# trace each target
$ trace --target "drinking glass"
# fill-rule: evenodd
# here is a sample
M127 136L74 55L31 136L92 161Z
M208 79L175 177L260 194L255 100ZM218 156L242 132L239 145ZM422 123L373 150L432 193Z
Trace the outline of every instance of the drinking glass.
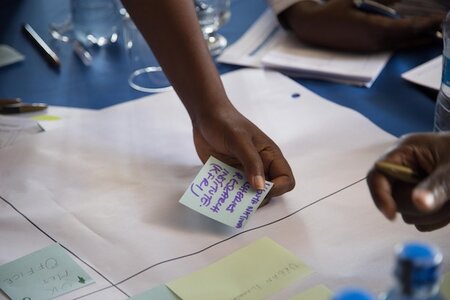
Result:
M200 25L204 38L207 43L211 55L215 56L221 53L227 45L227 41L225 37L217 32L229 19L231 15L230 8L230 0L194 0L196 13L199 20Z
M124 21L124 30L123 34L125 47L129 57L130 65L132 70L128 80L129 85L134 89L143 92L157 93L172 90L171 85L164 73L158 62L144 38L134 23L133 23L125 9L121 9L121 13Z
M58 24L54 23L50 25L50 30L53 37L58 40L65 42L72 42L76 40L85 46L95 45L102 46L116 42L118 38L118 34L121 24L121 18L119 13L120 3L118 0L70 0L70 13L68 18L63 22Z

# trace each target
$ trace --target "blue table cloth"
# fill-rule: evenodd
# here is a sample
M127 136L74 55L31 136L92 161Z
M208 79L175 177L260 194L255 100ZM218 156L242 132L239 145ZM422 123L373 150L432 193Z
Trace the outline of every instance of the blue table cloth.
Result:
M69 0L2 0L0 4L0 44L9 44L27 57L23 62L0 68L0 98L9 97L19 97L27 101L44 102L53 105L98 109L147 95L132 89L127 82L131 69L124 47L120 42L105 48L91 49L94 59L93 65L85 67L74 53L70 45L52 40L49 30L49 23L63 21L69 13ZM397 136L412 132L432 130L436 92L415 86L400 78L400 74L440 54L443 46L437 43L430 46L396 52L378 78L370 89L314 80L300 79L295 80L320 95L336 103L352 108L361 113L385 130ZM232 15L230 21L219 31L232 43L237 40L251 25L268 6L263 0L234 0L231 7ZM21 32L22 23L29 23L54 49L60 57L62 65L59 71L52 69ZM232 65L216 64L221 74L240 68Z

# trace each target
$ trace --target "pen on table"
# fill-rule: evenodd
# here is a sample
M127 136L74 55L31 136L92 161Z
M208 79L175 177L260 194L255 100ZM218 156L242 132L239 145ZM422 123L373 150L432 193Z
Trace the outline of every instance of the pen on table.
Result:
M44 103L27 103L21 102L21 98L12 98L10 99L0 99L0 114L14 114L40 111L45 109L49 106L48 105Z
M425 174L419 173L408 167L389 162L384 161L380 161L375 164L375 169L388 176L394 179L397 179L409 183L417 184L419 182L425 177Z
M40 52L52 67L59 69L60 65L60 61L58 56L56 54L44 41L34 30L29 24L24 24L23 27L23 31L27 37L28 37L35 47L37 47Z
M0 107L9 105L18 103L22 102L20 98L0 98Z
M372 0L353 0L353 3L356 8L362 11L373 14L377 14L385 16L394 19L400 19L401 15L393 8ZM432 33L430 33L434 36L439 39L442 39L442 33L441 31L437 31Z
M353 2L355 7L362 11L369 13L376 14L378 14L395 19L398 19L402 17L397 13L395 9L392 8L377 2L370 0L354 0Z

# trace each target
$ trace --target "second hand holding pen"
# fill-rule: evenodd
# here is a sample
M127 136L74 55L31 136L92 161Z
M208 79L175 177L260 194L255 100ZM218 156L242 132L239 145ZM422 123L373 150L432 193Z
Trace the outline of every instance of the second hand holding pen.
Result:
M392 8L377 2L370 0L354 0L353 2L356 8L367 13L378 14L395 19L400 19L401 17L396 11L396 10Z
M382 15L393 19L401 19L402 17L394 8L387 6L372 0L353 0L353 3L356 8L367 13ZM442 33L441 31L438 31L430 33L438 39L442 39Z
M375 164L375 169L379 171L387 176L391 178L400 180L404 182L415 184L419 183L424 177L425 179L425 174L419 173L408 167L401 165L385 161L380 161Z

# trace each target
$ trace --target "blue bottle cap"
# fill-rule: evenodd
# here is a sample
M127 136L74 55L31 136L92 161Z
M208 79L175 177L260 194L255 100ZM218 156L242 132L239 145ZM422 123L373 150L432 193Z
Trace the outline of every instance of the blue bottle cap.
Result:
M406 289L434 283L439 279L440 266L443 258L439 250L432 246L424 243L416 242L410 242L403 245L397 249L397 262L395 272L396 277L400 280Z
M344 289L337 293L332 297L332 300L375 300L375 297L366 291L358 288L346 288L348 289Z

